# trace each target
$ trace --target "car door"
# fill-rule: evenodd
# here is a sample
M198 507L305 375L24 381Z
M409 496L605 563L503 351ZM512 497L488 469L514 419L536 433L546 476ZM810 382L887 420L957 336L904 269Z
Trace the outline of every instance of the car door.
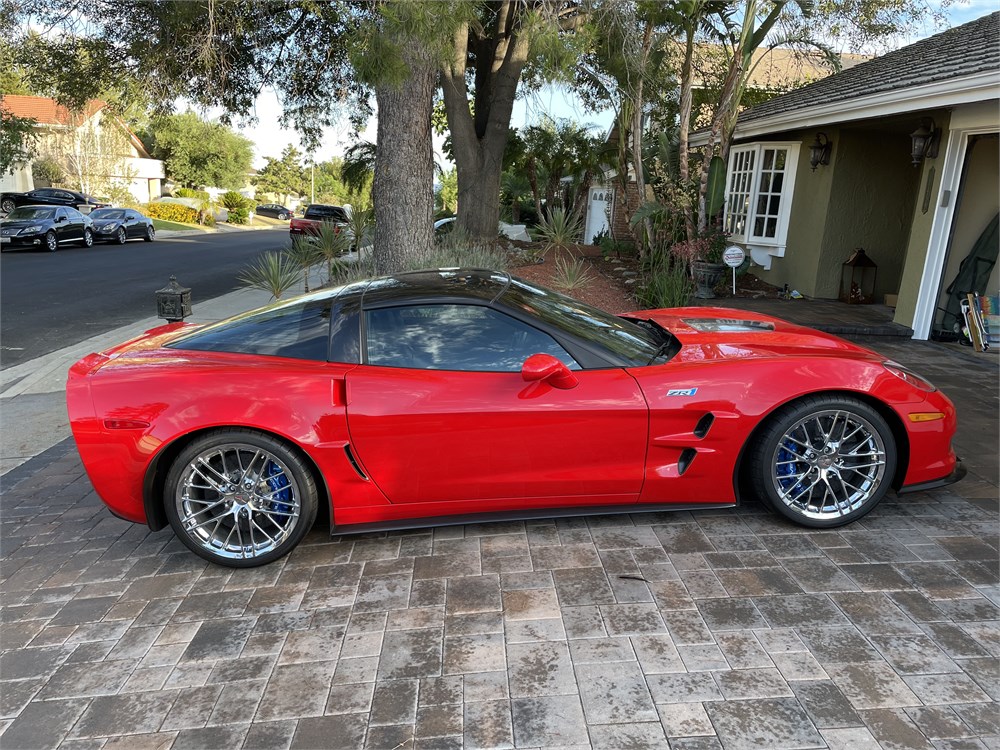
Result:
M48 189L37 189L25 193L25 198L24 205L59 205L60 203L54 196L53 191Z
M399 306L365 311L363 329L364 363L347 375L348 425L354 450L367 472L392 503L413 503L475 501L465 512L566 504L611 504L636 502L641 489L648 430L647 406L636 381L622 369L581 370L571 356L548 334L490 307L471 304L429 304ZM577 386L563 390L543 382L527 383L520 372L523 361L534 353L549 353L573 368Z
M85 230L87 226L87 220L85 216L74 208L66 208L65 211L68 218L68 222L71 227L71 231L73 239L83 239Z
M137 213L127 209L124 213L124 225L126 229L126 234L128 238L137 238L142 236L144 229L140 222Z
M54 226L60 244L77 239L74 235L75 230L69 218L68 211L62 207L55 207Z

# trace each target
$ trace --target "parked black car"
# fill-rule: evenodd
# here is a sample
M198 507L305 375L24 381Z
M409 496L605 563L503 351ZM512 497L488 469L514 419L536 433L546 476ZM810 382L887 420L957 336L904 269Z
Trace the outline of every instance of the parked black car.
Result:
M78 209L92 210L109 206L108 202L102 202L91 196L81 193L60 188L40 188L24 193L0 193L0 211L7 213L20 206L33 205L46 205L69 206Z
M123 244L130 239L141 239L151 243L155 238L155 230L152 219L132 209L118 208L100 208L88 215L92 221L95 240Z
M61 244L75 243L88 248L95 242L91 219L73 208L57 206L26 206L13 209L5 218L0 219L0 250L27 248L37 248L55 252Z
M294 216L293 210L279 204L263 204L256 206L255 213L259 215L270 216L282 220L287 220Z

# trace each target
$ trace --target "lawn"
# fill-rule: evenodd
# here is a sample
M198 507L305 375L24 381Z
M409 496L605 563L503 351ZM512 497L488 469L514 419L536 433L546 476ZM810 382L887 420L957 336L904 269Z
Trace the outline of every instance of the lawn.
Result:
M153 225L156 230L188 230L195 229L203 231L207 231L206 227L195 224L182 223L153 218Z

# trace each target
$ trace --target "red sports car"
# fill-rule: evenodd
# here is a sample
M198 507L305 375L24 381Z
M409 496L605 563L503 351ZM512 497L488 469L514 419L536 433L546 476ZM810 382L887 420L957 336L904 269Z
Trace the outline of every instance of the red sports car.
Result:
M915 491L957 480L964 472L950 445L957 423L953 406L933 385L895 363L841 339L764 316L717 308L652 309L618 317L500 272L450 269L406 273L324 290L205 326L170 324L78 363L71 370L66 393L73 432L92 484L115 515L159 530L168 523L190 550L213 562L236 567L261 565L287 554L313 525L319 503L328 504L336 533L511 518L734 506L743 492L751 492L783 515L806 526L829 529L869 513L890 488Z

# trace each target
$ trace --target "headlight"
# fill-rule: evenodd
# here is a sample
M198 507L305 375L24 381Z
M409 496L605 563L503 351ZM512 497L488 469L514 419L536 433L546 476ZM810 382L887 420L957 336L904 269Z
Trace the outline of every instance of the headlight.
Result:
M112 222L108 223L102 224L97 227L99 231L112 231L118 228L118 222Z
M883 365L885 369L897 377L922 391L931 392L938 390L935 386L927 380L909 370L902 365L893 361L884 361Z
M20 234L31 234L36 233L43 230L43 225L31 225L21 229Z

